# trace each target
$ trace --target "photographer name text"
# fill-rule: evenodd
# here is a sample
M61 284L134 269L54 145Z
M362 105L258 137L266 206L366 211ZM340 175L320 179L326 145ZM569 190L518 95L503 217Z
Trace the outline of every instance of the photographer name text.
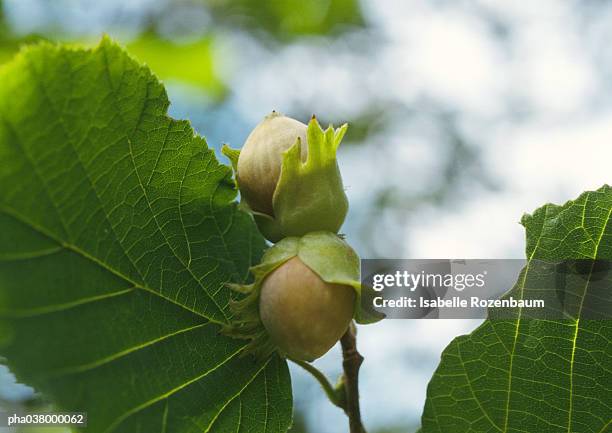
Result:
M545 304L544 300L538 299L516 299L512 297L505 299L484 299L474 296L467 299L455 296L451 298L442 298L428 299L421 297L417 298L401 297L397 299L385 299L381 296L377 296L373 300L374 307L379 308L489 308L544 308Z

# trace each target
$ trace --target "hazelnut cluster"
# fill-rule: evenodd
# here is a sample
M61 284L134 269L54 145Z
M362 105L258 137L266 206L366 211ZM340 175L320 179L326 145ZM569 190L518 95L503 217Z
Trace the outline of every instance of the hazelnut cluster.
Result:
M337 234L343 223L348 210L348 204L336 158L337 149L347 129L347 124L335 130L332 126L323 130L314 116L307 125L273 111L250 134L240 152L224 145L223 152L232 162L241 196L241 206L251 213L261 233L271 242L276 242L264 255L260 264L251 268L254 279L252 284L232 286L238 291L247 295L233 303L236 319L226 331L231 335L251 339L246 351L263 356L275 351L292 359L311 361L325 354L343 335L353 318L363 324L381 319L374 311L362 308L359 272L359 258L353 249Z

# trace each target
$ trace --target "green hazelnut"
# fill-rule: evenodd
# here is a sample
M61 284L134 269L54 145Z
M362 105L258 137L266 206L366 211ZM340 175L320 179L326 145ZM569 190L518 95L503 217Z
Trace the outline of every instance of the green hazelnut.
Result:
M272 216L274 215L273 204L273 196L281 174L282 155L286 151L300 139L302 143L307 143L307 126L297 120L284 116L279 113L274 112L264 118L248 136L238 158L237 169L237 179L242 196L252 210ZM301 160L306 161L307 146L301 146Z
M307 125L273 111L251 133L240 151L224 146L223 152L231 161L236 174L236 181L241 193L243 207L251 212L260 231L269 241L277 242L287 236L301 236L314 231L325 231L337 233L344 221L348 210L348 204L336 158L337 149L347 129L346 125L334 130L331 126L324 131L314 117Z
M297 257L293 257L272 272L262 283L259 306L261 320L272 340L288 357L301 360L311 361L325 354L340 338L345 332L353 316L356 296L355 289L347 285L326 283Z
M293 359L311 361L323 355L339 340L353 319L358 323L364 324L376 322L384 317L371 307L369 300L372 294L367 286L362 287L360 281L360 260L354 250L339 236L331 232L319 231L300 237L286 237L266 251L260 263L250 268L254 281L249 284L230 286L242 295L231 302L234 317L231 324L225 328L226 335L251 340L244 348L244 354L250 353L260 358L264 358L275 352Z

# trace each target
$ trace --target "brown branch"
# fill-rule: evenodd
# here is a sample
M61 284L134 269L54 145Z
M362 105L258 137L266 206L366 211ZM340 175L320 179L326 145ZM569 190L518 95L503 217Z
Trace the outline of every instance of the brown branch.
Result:
M347 331L340 340L342 349L344 374L342 379L345 393L345 411L349 419L350 433L366 433L361 420L358 383L358 376L360 367L364 359L357 350L356 343L356 328L352 322Z

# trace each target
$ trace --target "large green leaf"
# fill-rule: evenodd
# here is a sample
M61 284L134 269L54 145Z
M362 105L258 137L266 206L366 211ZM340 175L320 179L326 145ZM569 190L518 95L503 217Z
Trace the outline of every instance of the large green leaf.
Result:
M529 433L602 433L610 431L612 416L612 320L588 320L584 317L583 300L591 288L587 282L580 287L578 309L572 312L575 319L547 320L525 317L526 313L520 311L514 320L488 320L470 335L457 338L443 351L441 362L429 385L422 423L422 433L518 432ZM612 188L606 186L597 191L586 193L562 206L547 205L521 220L527 231L527 264L511 293L518 299L524 294L525 281L539 272L539 263L573 259L612 259Z
M220 328L229 318L227 282L244 282L250 265L257 262L265 245L249 217L236 208L230 168L218 163L213 153L187 123L167 117L168 100L164 88L147 68L141 66L106 38L95 50L72 49L44 44L26 49L0 71L0 334L2 353L19 379L48 395L62 409L88 412L90 432L285 432L291 421L291 390L286 363L275 357L259 363L238 355L243 343L219 335Z

